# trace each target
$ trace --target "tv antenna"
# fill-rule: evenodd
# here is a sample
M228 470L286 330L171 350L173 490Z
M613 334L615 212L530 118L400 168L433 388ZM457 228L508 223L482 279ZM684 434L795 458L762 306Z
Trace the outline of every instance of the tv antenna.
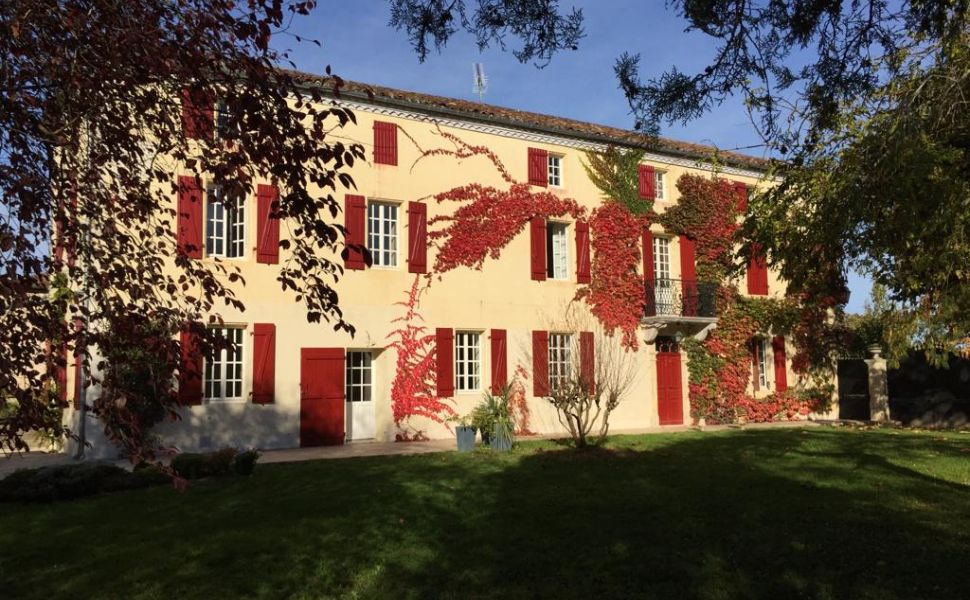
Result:
M473 92L478 94L480 103L482 102L484 93L487 91L487 86L488 80L483 67L482 63L476 62L473 66Z

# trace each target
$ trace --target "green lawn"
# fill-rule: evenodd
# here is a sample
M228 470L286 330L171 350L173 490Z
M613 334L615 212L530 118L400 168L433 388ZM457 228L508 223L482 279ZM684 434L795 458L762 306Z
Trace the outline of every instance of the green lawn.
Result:
M252 477L202 481L183 493L164 487L49 505L0 505L0 598L478 598L962 598L970 598L970 435L812 428L616 437L607 450L577 452L549 442L525 444L506 456L485 453L354 459L260 466Z

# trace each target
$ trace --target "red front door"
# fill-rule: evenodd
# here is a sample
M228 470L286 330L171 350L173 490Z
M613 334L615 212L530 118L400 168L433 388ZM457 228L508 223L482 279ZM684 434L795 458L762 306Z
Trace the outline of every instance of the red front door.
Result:
M301 354L300 446L336 445L344 443L344 393L344 348L302 348Z
M683 425L683 401L680 353L675 351L657 351L657 376L659 424L664 425Z

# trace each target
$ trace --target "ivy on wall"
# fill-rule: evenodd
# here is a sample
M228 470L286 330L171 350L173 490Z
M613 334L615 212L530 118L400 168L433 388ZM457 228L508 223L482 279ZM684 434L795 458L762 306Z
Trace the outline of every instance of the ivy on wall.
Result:
M654 214L652 201L638 197L637 168L643 155L611 149L601 154L587 154L586 172L603 193L603 203L590 214L574 200L514 180L497 156L485 146L473 146L439 128L439 134L454 147L422 151L419 160L441 155L461 160L480 156L491 162L507 187L498 187L472 183L433 195L435 202L456 202L457 209L429 221L429 239L439 250L428 278L438 277L461 266L481 270L486 259L496 259L533 217L570 217L577 221L589 218L591 237L591 283L580 288L575 299L584 300L609 334L619 333L624 348L636 350L645 303L643 282L637 268L641 260L641 231L656 219L668 232L686 236L695 242L698 280L717 282L718 326L704 341L686 340L683 347L688 356L690 406L693 420L720 423L797 418L823 409L831 395L831 351L838 337L827 325L825 306L806 306L794 298L744 298L730 279L735 270L734 249L738 242L738 215L735 209L735 192L726 180L685 173L677 182L681 201L661 215ZM421 373L433 374L433 357L423 345L430 341L409 325L397 333L406 358L399 357L394 392L395 422L404 422L411 414L440 415L454 410L433 398ZM751 377L750 341L755 335L785 335L796 349L792 364L800 380L788 390L756 399L747 392ZM413 287L408 305L412 315L416 291ZM818 345L819 338L833 342Z
M806 307L793 298L744 297L730 279L734 271L734 249L738 242L738 214L735 208L735 195L728 181L685 173L677 182L680 198L679 203L657 217L667 231L690 238L695 242L698 280L717 282L718 326L702 341L688 339L681 345L688 356L689 396L692 419L709 423L732 423L742 419L752 422L799 418L825 408L832 392L829 353L817 351L815 335L820 335L825 328L824 310L813 306ZM748 393L752 375L751 340L757 336L784 335L794 346L793 368L800 380L788 390L757 398Z

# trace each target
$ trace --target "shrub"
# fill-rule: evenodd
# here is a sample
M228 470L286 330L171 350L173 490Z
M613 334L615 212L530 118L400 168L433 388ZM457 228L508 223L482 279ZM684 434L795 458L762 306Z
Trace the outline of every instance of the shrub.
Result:
M233 465L233 470L237 475L246 476L251 475L260 456L259 451L252 449L237 453L234 458Z
M226 448L210 453L182 453L177 455L172 459L171 466L180 476L186 479L197 479L206 477L221 476L229 474L233 471L233 465L236 452L233 448Z
M20 469L0 482L0 501L44 502L71 499L119 489L127 489L130 474L124 469L115 465L104 463L81 463L29 469Z

